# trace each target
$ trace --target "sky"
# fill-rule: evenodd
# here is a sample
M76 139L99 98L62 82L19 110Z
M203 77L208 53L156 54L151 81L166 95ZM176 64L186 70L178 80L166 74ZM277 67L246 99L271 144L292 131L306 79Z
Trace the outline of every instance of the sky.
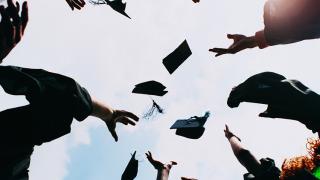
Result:
M162 82L170 93L161 98L153 97L165 110L164 114L148 120L142 118L136 127L117 126L119 142L114 142L105 125L97 118L89 117L83 122L73 121L71 133L54 141L35 148L30 169L30 180L119 180L130 158L130 154L137 150L137 158L139 162L139 172L136 180L149 180L156 179L156 172L146 159L144 153L150 150L156 159L166 162L173 160L179 163L172 168L169 179L176 180L183 176L206 180L218 179L225 180L234 180L241 179L246 170L238 163L223 132L224 127L227 123L231 130L242 139L243 145L259 158L272 157L280 167L285 158L306 154L306 139L315 136L300 123L288 120L259 118L258 114L266 109L265 105L244 103L235 109L230 109L226 103L231 89L251 76L264 71L272 71L283 75L290 79L297 79L316 92L320 92L320 85L317 78L319 64L317 49L320 44L319 40L305 41L291 45L270 47L262 50L258 49L247 50L235 55L227 55L216 58L207 49L214 47L227 47L232 42L226 38L226 33L237 33L252 35L263 28L263 6L266 1L228 0L221 1L213 0L203 0L196 5L190 0L128 0L126 12L131 16L131 20L115 12L107 6L94 6L88 3L82 11L71 11L64 0L34 0L29 2L29 23L22 41L4 61L3 65L13 65L32 68L40 68L72 77L88 90L93 97L117 109L125 109L133 112L140 116L151 106L150 96L131 94L134 85L145 81L154 80ZM202 115L208 110L212 113L205 126L206 131L200 139L194 140L176 136L174 131L169 129L176 119L186 118L196 115ZM178 46L186 38L194 54L171 76L162 65L162 59ZM26 104L24 97L6 95L1 88L0 95L2 103L0 108L5 109Z

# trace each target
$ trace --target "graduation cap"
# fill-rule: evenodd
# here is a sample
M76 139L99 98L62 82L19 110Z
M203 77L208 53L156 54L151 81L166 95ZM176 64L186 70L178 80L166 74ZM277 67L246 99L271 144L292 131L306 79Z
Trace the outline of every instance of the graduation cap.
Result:
M192 54L191 50L186 40L185 40L178 46L180 47L176 48L172 53L171 52L168 56L163 59L163 63L166 68L169 72L171 74Z
M138 160L135 159L136 151L132 154L132 156L125 170L122 175L121 180L132 180L137 176L138 170Z
M133 93L141 94L154 95L159 96L163 96L169 91L165 91L166 87L160 83L152 80L153 81L149 81L145 82L135 85L135 87L132 92Z
M200 117L196 116L194 116L188 119L181 119L176 121L170 128L171 129L176 129L176 135L177 135L192 139L199 139L203 134L205 130L205 128L203 127L207 120L210 115L210 112L206 112L204 116Z
M131 19L125 11L126 5L126 3L123 3L122 0L115 0L111 1L107 0L100 0L96 1L90 0L91 3L95 5L104 4L105 4L109 5L112 9L125 16L129 18L130 19Z

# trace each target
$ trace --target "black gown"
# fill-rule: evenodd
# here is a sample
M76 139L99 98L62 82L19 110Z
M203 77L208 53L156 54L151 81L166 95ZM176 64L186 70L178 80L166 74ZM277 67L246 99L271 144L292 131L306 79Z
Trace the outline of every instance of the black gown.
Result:
M0 84L6 93L13 95L24 95L29 103L28 105L5 110L0 113L0 179L17 180L23 180L28 179L28 169L30 162L30 157L33 151L33 146L54 140L70 132L70 128L73 118L81 121L88 117L92 111L92 103L89 93L74 80L71 78L39 69L32 69L10 66L0 66Z

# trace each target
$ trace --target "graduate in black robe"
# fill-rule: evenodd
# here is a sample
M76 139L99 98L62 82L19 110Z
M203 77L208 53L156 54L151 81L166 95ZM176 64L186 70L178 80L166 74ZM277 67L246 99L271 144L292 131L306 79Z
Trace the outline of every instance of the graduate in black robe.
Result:
M76 81L71 78L58 74L39 69L31 69L12 66L0 66L0 84L7 93L13 95L24 95L30 104L27 105L0 111L0 180L27 180L30 161L34 146L51 141L69 133L71 124L74 118L79 121L84 121L89 115L97 117L103 121L116 141L118 141L118 137L115 130L116 123L120 122L126 125L130 124L134 125L139 118L131 112L120 110L116 110L92 98L86 89L80 86ZM8 8L0 7L0 11L2 18L0 24L0 50L1 60L3 60L21 39L28 20L28 11L26 2L23 4L21 17L19 14L19 4L14 5L12 0L8 0Z

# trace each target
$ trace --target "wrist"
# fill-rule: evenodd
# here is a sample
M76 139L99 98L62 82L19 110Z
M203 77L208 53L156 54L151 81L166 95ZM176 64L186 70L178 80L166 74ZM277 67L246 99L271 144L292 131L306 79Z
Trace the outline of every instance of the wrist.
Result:
M248 36L249 42L249 48L254 48L258 46L258 43L255 37L256 36L250 36L249 38Z
M114 110L110 107L103 104L95 100L92 100L92 106L93 108L92 113L91 115L99 118L103 120L104 121L106 121L112 119L113 113L114 115L115 110Z
M258 47L261 49L265 48L269 46L265 37L265 35L264 30L263 30L256 32L254 37Z

